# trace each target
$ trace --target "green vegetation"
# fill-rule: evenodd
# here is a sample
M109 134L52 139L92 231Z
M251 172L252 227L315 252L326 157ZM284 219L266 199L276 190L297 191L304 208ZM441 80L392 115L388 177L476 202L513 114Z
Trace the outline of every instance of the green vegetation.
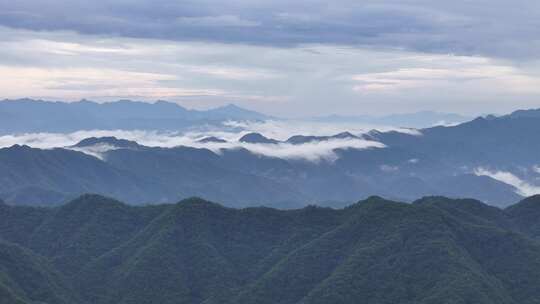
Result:
M14 244L4 242L0 242L0 295L2 295L0 303L50 303L67 304L80 301L73 290L70 290L62 275L53 269L46 260Z
M540 214L540 197L532 197L504 210L489 206L474 200L427 197L408 205L373 197L343 209L333 209L312 206L297 210L279 210L267 208L233 209L195 198L172 205L133 207L101 196L85 195L61 207L49 208L17 207L0 204L0 280L0 303L101 304L191 303L198 304L246 303L269 304L427 303L476 303L527 304L540 303L540 230L536 220Z

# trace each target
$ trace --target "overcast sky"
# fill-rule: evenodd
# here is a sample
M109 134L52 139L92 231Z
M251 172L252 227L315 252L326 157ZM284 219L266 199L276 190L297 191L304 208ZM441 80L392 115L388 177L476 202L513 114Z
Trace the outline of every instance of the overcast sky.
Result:
M509 0L362 0L332 1L236 0L228 1L206 0L181 1L175 0L0 0L0 98L28 97L70 101L86 98L97 101L107 101L125 98L149 101L165 99L193 108L205 108L231 103L274 115L291 117L334 114L382 114L432 110L470 114L509 112L518 108L540 108L540 1Z

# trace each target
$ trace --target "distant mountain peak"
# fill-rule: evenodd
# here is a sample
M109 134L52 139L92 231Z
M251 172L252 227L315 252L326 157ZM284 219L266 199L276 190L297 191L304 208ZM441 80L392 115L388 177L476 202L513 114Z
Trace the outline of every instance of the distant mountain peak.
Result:
M23 145L16 144L6 149L11 149L17 151L28 151L33 150L33 148L25 144Z
M287 139L286 142L292 144L302 144L318 140L318 137L314 136L296 135L294 135Z
M308 143L313 142L325 141L335 139L359 139L361 138L349 132L343 132L330 136L315 136L295 135L288 138L286 142L295 145Z
M196 141L199 143L227 143L227 141L221 138L220 138L213 136L208 136L210 137L205 137Z
M222 108L220 109L238 110L247 110L245 109L244 109L232 103L228 103L230 104L224 105L226 106L218 107L218 109Z
M240 138L239 140L240 142L249 143L254 143L271 144L275 144L279 143L279 141L272 139L266 137L259 133L248 133Z
M530 118L540 118L540 109L528 109L526 110L519 110L515 111L508 115L508 117L513 118L525 118L523 117Z
M123 139L119 139L115 137L110 136L108 137L93 137L87 138L82 140L72 147L77 148L81 148L90 147L98 145L108 145L113 146L117 148L128 148L135 149L141 147L137 142Z
M379 131L374 129L375 130L370 130L370 131L366 133L361 135L361 138L366 139L364 140L378 141L380 136L383 134L383 133Z
M347 131L346 132L342 132L331 136L331 138L344 139L351 139L349 138L355 139L359 139L359 137Z
M232 119L245 119L262 120L270 118L269 116L260 113L252 110L246 109L231 103L231 104L208 110L206 113L217 116L215 117L226 117Z
M167 107L175 108L180 109L185 111L189 111L186 108L177 103L164 100L157 100L157 101L153 103L153 105Z
M358 201L358 202L347 207L345 208L347 209L360 210L367 210L375 208L384 207L389 205L393 207L399 206L404 203L402 203L397 201L388 200L380 196L376 195L372 195L362 200Z

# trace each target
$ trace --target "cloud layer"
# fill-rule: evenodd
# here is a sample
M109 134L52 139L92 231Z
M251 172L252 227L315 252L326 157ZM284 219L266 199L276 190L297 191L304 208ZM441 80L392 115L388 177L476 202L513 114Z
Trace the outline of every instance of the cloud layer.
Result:
M0 5L0 24L7 27L49 31L66 30L86 34L113 35L125 37L179 41L203 41L280 46L293 46L306 43L360 45L400 48L424 52L511 57L525 57L536 56L539 50L540 4L534 1L518 0L510 2L502 0L452 1L408 0L367 0L363 1L341 0L331 2L316 0L287 1L283 0L248 1L244 0L225 1L207 0L198 1L150 0L123 1L115 0L98 3L81 0L41 0L38 5L35 0L1 0Z
M536 107L540 92L540 62L531 61L524 64L486 57L420 53L396 49L315 44L301 45L291 48L209 42L185 42L90 36L67 32L37 32L0 27L0 74L8 76L0 79L1 98L19 98L26 97L70 101L86 98L98 101L133 99L148 101L163 99L174 101L188 107L201 109L232 103L273 115L284 117L321 116L332 114L349 115L403 113L424 110L433 110L478 115L490 111L502 113L521 108Z
M334 150L339 149L352 149L385 148L382 143L360 139L337 139L294 145L286 143L272 144L257 144L238 142L239 138L250 132L259 132L267 136L281 140L285 140L291 135L299 134L319 136L330 135L347 130L359 134L372 130L367 126L350 124L334 125L322 123L312 123L295 121L287 122L278 122L274 121L245 123L231 121L226 123L231 131L225 131L221 128L216 129L194 130L187 133L173 133L149 131L98 130L88 131L80 131L68 134L54 133L36 133L0 136L0 148L9 147L16 144L30 146L35 148L48 149L60 147L68 147L74 145L85 138L113 136L122 139L133 140L142 145L153 147L168 147L185 146L208 149L216 153L221 153L222 149L236 149L243 148L257 154L286 159L302 159L310 161L318 161L323 160L334 161L337 156ZM103 153L116 148L108 145L97 145L99 146L72 149L79 151L101 158ZM198 140L209 136L213 136L225 139L227 143L202 143ZM417 131L406 129L394 129L403 132L417 134Z
M502 113L521 108L539 107L540 86L540 2L525 0L508 1L502 0L451 1L405 0L328 1L316 0L285 1L207 0L194 1L150 0L90 2L85 0L0 0L0 73L7 76L0 79L1 98L28 97L68 101L86 98L102 102L126 98L148 101L167 99L189 107L204 108L233 103L273 115L285 117L400 113L431 110L477 115L489 112Z

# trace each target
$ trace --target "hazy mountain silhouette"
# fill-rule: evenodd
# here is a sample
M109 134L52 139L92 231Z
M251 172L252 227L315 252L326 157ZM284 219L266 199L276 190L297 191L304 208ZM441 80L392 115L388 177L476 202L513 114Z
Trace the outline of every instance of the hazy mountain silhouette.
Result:
M266 137L259 133L248 133L240 138L239 141L242 142L248 143L263 144L275 144L279 143L279 141L272 139Z
M210 137L205 137L197 141L200 143L226 143L227 141L221 138L216 137L212 136L208 136Z
M395 114L378 116L364 115L351 116L339 115L331 115L312 118L313 121L332 123L352 122L379 125L385 125L415 128L423 128L432 127L438 125L442 125L457 124L469 121L472 117L451 113L445 113L430 111L420 111L420 112L400 114Z
M360 198L378 195L405 201L428 195L442 195L450 197L472 197L497 206L506 206L520 200L524 195L533 194L540 175L538 154L540 143L535 139L540 132L540 117L530 114L533 110L498 117L481 117L459 125L447 127L442 126L418 130L418 134L373 131L359 136L347 132L326 136L295 135L282 142L254 133L247 134L238 141L253 144L289 144L300 145L317 141L367 139L381 143L385 147L368 149L338 148L332 150L336 157L312 161L302 158L291 158L261 154L239 147L217 151L183 146L172 148L146 147L133 142L115 138L89 138L70 148L43 150L22 146L0 149L0 197L12 204L60 204L86 191L111 196L133 204L150 203L171 203L187 197L198 196L217 201L233 207L268 205L289 208L314 203L333 206L342 206ZM496 176L482 173L478 168L512 177L514 181L496 180ZM220 142L218 138L210 138L205 141ZM115 147L103 150L101 145ZM100 158L79 152L84 151Z
M119 139L115 137L90 137L92 138L87 138L83 140L72 146L74 148L83 148L90 147L98 145L106 145L111 147L120 148L128 148L135 149L143 147L137 143L138 142L123 139Z
M0 116L3 122L0 126L0 134L39 132L72 132L82 130L93 130L97 129L108 130L180 130L198 124L216 123L229 120L268 120L269 116L231 105L205 111L188 110L175 103L164 101L158 101L154 103L139 102L127 100L123 100L115 102L99 103L84 100L72 103L43 101L28 99L21 99L17 100L6 100L0 101Z

